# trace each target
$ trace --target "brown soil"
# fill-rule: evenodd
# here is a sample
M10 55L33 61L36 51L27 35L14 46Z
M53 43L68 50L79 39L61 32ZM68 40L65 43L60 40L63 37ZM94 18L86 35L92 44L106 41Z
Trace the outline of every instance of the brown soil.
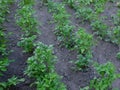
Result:
M64 47L59 47L59 42L58 42L54 33L55 24L51 24L50 21L52 20L52 16L49 12L48 14L48 8L45 6L41 6L41 5L38 0L35 7L36 12L35 16L41 24L39 28L41 31L41 35L38 35L38 38L36 42L38 42L40 41L48 45L51 45L51 43L54 47L54 53L57 57L58 58L58 62L56 64L56 72L63 77L62 80L65 84L67 86L67 90L81 90L78 88L83 87L89 85L90 78L91 79L92 79L94 74L93 70L90 68L86 71L74 71L72 68L74 65L69 62L72 60L76 60L77 55L76 51L71 51L67 49ZM10 50L14 50L14 52L10 53L9 58L11 60L15 60L15 62L12 62L8 67L8 68L7 72L4 72L4 76L2 77L0 77L0 81L6 81L6 80L14 75L20 78L25 78L26 80L25 82L18 85L10 88L9 90L36 90L35 87L30 87L29 85L33 81L23 74L26 66L27 66L26 63L27 58L31 55L23 53L21 48L17 46L17 42L20 40L21 34L22 34L20 30L21 30L16 24L15 19L15 15L17 7L17 3L16 3L12 5L11 6L10 11L11 11L7 17L8 21L5 22L4 25L6 31L5 32L7 33L12 32L12 36L11 34L8 38L8 49ZM111 43L100 40L95 37L95 39L97 42L97 43L93 48L93 60L98 62L100 63L104 63L108 61L112 61L115 65L117 69L118 72L120 72L120 64L119 60L117 60L115 56L118 51L118 46L115 45ZM66 7L67 11L71 14L72 17L71 18L72 24L76 26L76 31L78 27L81 26L86 28L88 32L92 34L91 28L89 24L90 23L81 24L78 19L75 18L75 10L72 9L67 6ZM107 8L103 14L109 16L110 14L114 14L114 10L116 10L116 7L111 3L107 3L106 9ZM120 80L118 79L113 83L113 87L118 87L120 90ZM112 22L106 22L112 19L109 17L107 21L104 21L109 25L111 25ZM54 0L57 1L62 1L60 0ZM109 6L109 10L108 8Z

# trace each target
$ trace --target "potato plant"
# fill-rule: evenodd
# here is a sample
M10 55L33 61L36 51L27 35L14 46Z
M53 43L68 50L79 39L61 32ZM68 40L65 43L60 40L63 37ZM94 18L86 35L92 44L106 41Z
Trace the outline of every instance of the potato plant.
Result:
M81 90L107 90L111 89L114 90L114 89L110 87L112 87L112 83L117 79L120 78L120 73L119 75L116 71L115 65L114 67L113 63L109 62L102 64L95 63L94 66L94 68L96 72L96 77L92 78L94 79L90 81L90 85L80 89Z
M24 33L25 34L23 35L28 37L32 35L37 33L38 32L38 28L37 25L38 25L37 21L33 16L33 15L35 12L33 8L31 7L33 6L25 5L24 6L20 8L17 12L16 17L17 21L16 22L18 25L18 27L19 25Z
M32 36L27 38L21 38L21 41L16 44L24 49L24 52L33 52L34 48L34 40L38 37L35 35Z
M82 7L82 9L78 9L76 13L76 18L82 18L82 21L87 21L85 20L89 21L92 20L93 17L96 17L94 16L93 15L93 10L91 8L87 7Z
M22 6L26 6L26 5L30 6L34 5L35 1L34 3L34 0L22 0L19 4L20 8Z
M74 5L75 0L65 0L63 1L67 2L70 7L72 8L76 7Z
M89 5L94 1L92 0L64 0L64 1L73 6L74 6L74 9L76 4L79 5L86 4L84 5Z
M1 28L0 33L0 54L5 55L6 51L6 43L5 34Z
M95 67L96 72L98 75L98 77L94 77L94 78L95 79L91 80L90 85L90 89L101 90L109 90L107 89L111 88L112 83L117 79L120 78L120 74L118 74L116 73L116 69L114 65L112 64L114 63L108 62L107 63L99 65L100 64L95 64L94 69Z
M113 29L111 36L111 41L116 44L119 45L120 45L120 37L119 39L120 35L120 26L115 26Z
M78 19L79 17L82 22L86 21L90 21L89 22L95 33L96 34L101 38L104 39L106 39L108 33L107 32L107 27L108 29L107 25L102 22L102 19L99 19L101 13L104 12L105 5L108 0L76 0L72 1L72 3L74 5L71 5L75 7L74 8L76 11L76 16ZM69 0L65 0L67 4L68 3L69 5Z
M48 1L49 10L53 13L53 17L54 21L56 24L55 30L55 34L58 36L58 40L60 41L62 46L66 46L68 48L72 48L74 43L73 39L70 37L73 37L73 34L74 26L71 25L71 21L69 20L70 16L67 12L65 8L65 5L61 3L49 2Z
M100 20L96 20L91 23L92 29L96 32L94 33L100 37L100 38L105 39L107 36L107 32L108 26L105 24Z
M24 50L24 52L32 52L34 48L33 44L35 39L38 37L35 35L39 33L38 27L38 23L35 17L34 18L35 10L33 8L34 0L28 0L30 1L24 0L20 2L19 5L20 9L17 10L16 18L16 22L21 29L23 33L22 37L20 42L18 42L18 46L21 46Z
M88 6L92 3L92 0L72 0L72 2L70 3L71 0L65 0L65 2L71 6L72 4L73 7L76 11L76 16L77 18L81 18L82 20L83 21L90 20L94 17L93 14L94 16L93 12L94 13L91 7Z
M78 52L78 59L75 63L78 69L82 69L88 66L90 61L92 57L91 46L92 48L93 42L93 36L87 33L86 33L84 28L80 28L76 33L74 40L75 40L75 48Z
M7 90L9 88L14 85L14 86L22 82L24 82L24 81L23 77L22 79L18 79L18 78L14 76L12 77L5 82L0 82L0 90Z
M35 45L36 47L35 52L34 50L34 55L28 58L27 62L28 66L26 69L25 74L27 74L29 77L34 78L37 80L33 83L37 85L37 90L58 90L58 87L61 90L66 90L64 85L59 81L60 79L60 78L57 74L54 69L54 65L56 61L56 57L53 54L52 46L51 45L49 46L46 45L40 42Z
M1 59L0 57L0 76L3 76L3 72L7 71L7 66L9 65L9 61L7 57L3 56L2 57Z
M47 89L52 90L60 90L58 89L62 90L66 90L66 89L63 83L60 82L60 77L55 73L48 73L50 74L46 74L44 78L42 79L42 83L40 79L39 79L35 82L37 85L37 90L49 90Z
M0 12L1 10L0 17L0 24L2 24L4 22L6 14L9 13L9 7L7 7L11 4L13 4L11 3L15 0L0 0Z
M92 1L94 2L94 7L95 13L99 14L103 12L104 12L105 4L106 4L108 0L96 0Z

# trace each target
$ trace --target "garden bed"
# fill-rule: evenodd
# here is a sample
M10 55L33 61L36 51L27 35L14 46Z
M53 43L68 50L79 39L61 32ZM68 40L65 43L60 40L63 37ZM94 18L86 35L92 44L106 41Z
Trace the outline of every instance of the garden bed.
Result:
M70 50L64 46L60 47L60 43L57 39L57 37L54 33L56 23L51 23L51 21L53 21L52 15L53 14L48 12L48 6L40 3L39 0L37 0L35 5L34 8L36 11L35 17L36 17L40 25L39 28L41 34L37 36L36 42L41 42L47 45L53 45L54 55L57 56L58 61L57 62L55 66L55 69L57 73L61 76L62 76L62 80L61 81L66 85L67 89L68 90L81 90L79 89L89 85L90 80L93 79L95 72L92 66L89 66L88 69L80 71L77 71L72 68L73 66L74 68L74 64L69 61L73 61L77 59L77 51L75 50ZM5 30L5 32L8 36L8 32L12 34L7 37L8 41L7 44L9 52L11 50L13 50L14 51L9 54L9 59L12 60L14 60L14 62L11 62L9 66L7 67L8 69L0 79L0 81L5 81L9 78L15 75L16 76L20 78L25 78L25 80L24 82L10 88L9 90L35 90L37 89L33 86L34 87L30 87L30 85L34 80L35 79L31 79L26 75L24 75L24 72L27 66L27 64L26 62L28 57L29 57L33 54L29 53L23 53L23 49L21 47L17 46L18 40L19 42L22 34L21 29L16 23L15 17L16 11L18 8L18 2L13 4L10 7L10 12L7 16L7 20L9 21L5 21L3 25ZM93 32L92 29L92 28L89 23L89 22L84 21L86 22L84 24L80 22L80 19L76 19L75 17L75 13L76 11L72 8L71 8L67 5L66 4L66 9L69 14L71 15L70 19L75 28L74 32L76 32L79 26L84 27L88 33L93 35L95 36L94 37L95 44L92 48L93 57L93 61L96 61L101 64L108 62L106 61L111 61L116 67L117 68L117 72L120 73L120 62L116 57L117 52L119 51L119 47L117 45L107 41L99 39L98 36L99 35L94 35L94 30ZM107 16L109 17L103 21L110 26L108 27L114 26L112 21L111 15L115 14L115 10L117 10L116 2L112 3L113 2L108 2L105 7L105 11L100 15ZM113 87L118 88L120 89L120 79L118 79L113 83ZM57 0L54 2L62 2L61 0Z

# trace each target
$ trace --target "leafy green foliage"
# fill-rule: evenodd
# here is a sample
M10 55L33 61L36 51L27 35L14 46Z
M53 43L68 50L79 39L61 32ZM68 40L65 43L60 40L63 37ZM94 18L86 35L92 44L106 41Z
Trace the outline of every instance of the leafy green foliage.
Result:
M105 5L108 0L94 0L94 9L97 14L99 14L103 12L105 7Z
M41 0L41 3L48 3L48 0Z
M73 26L66 25L65 23L65 26L63 22L63 25L59 26L56 27L56 32L55 32L57 36L58 34L58 39L62 44L63 45L67 47L68 48L74 47L73 46L74 43L72 38L73 37L73 33L72 35L73 31L72 33L73 27ZM58 30L59 30L59 31L58 32Z
M28 67L26 73L27 75L31 77L35 77L36 78L41 76L41 78L43 73L43 77L48 71L48 73L52 71L54 63L55 63L55 56L52 55L52 49L51 48L53 47L49 46L49 47L45 45L42 43L38 43L38 44L34 52L34 56L33 56L29 58L28 57L27 64L28 62Z
M8 69L6 68L9 64L9 62L8 58L4 57L2 58L0 58L0 76L4 75L1 73L5 71Z
M65 0L69 5L71 8L74 8L74 4L75 0Z
M34 5L35 1L34 3L34 0L22 0L19 4L19 6L23 6L30 5L28 6Z
M93 19L93 17L96 17L92 15L94 14L92 14L93 12L91 8L87 7L82 7L82 9L78 9L76 13L76 17L78 18L82 18L82 21L88 20L89 21Z
M90 86L87 86L83 88L80 88L80 90L90 90L89 87Z
M77 60L75 61L76 69L76 70L80 70L85 69L88 67L92 57L91 53L89 53L84 55L80 54L77 56Z
M92 58L92 55L91 48L93 44L93 36L87 33L86 33L84 28L80 28L76 33L74 40L75 40L75 48L78 52L79 56L78 54L78 59L75 63L78 69L84 68L88 66L89 63L91 58Z
M32 57L28 58L27 62L28 66L25 72L25 75L26 73L29 77L37 79L36 80L34 84L38 85L37 86L37 90L58 90L56 89L61 88L61 90L66 90L63 84L61 84L59 80L60 80L60 77L55 73L54 66L56 59L56 58L53 54L52 48L51 44L50 46L48 46L44 44L39 42L40 43L36 44L36 48L34 52L34 55Z
M16 22L21 28L24 33L22 36L22 37L20 42L18 42L18 46L22 46L20 47L24 48L24 52L33 52L34 46L33 44L35 39L37 38L36 34L39 33L38 28L38 23L35 17L34 18L35 10L33 8L34 2L35 4L34 0L29 0L29 1L27 0L23 0L19 3L20 9L17 10L16 18Z
M93 22L92 21L91 25L94 31L96 31L96 34L100 36L98 37L105 38L106 38L107 34L107 28L108 28L106 24L104 24L101 20L97 20Z
M98 77L96 77L92 80L91 80L90 84L90 88L92 89L99 90L106 90L110 88L113 82L114 81L118 78L120 78L120 74L118 74L116 73L116 69L114 65L110 62L107 62L107 63L99 65L100 64L95 64L95 69L98 75Z
M63 0L66 2L70 5L74 6L74 8L79 7L75 5L81 5L79 6L86 5L91 5L89 4L93 2L93 0Z
M5 18L3 17L5 17L8 12L9 14L9 7L7 7L11 4L13 4L11 3L15 0L0 0L0 12L1 10L0 15L0 24L2 24L4 22Z
M71 3L73 4L70 4L70 1L69 0L65 0L66 2L67 3L71 5L73 6L73 7L76 11L76 16L78 19L79 17L82 22L85 21L89 21L92 27L95 32L95 35L96 33L99 37L104 39L105 37L106 39L107 32L107 28L108 28L106 24L103 23L101 19L99 19L101 13L104 11L105 5L108 0L73 0Z
M17 22L16 20L17 23L21 28L24 33L25 31L25 36L30 36L34 34L38 33L38 29L37 25L38 25L37 21L33 16L34 12L34 8L33 10L32 6L24 5L24 6L20 8L22 9L19 9L16 15Z
M114 65L112 64L114 63L108 62L104 64L102 64L94 63L94 67L96 71L96 77L94 77L94 79L90 81L90 85L80 89L81 90L107 90L111 88L112 84L116 79L120 78L120 74L118 74L116 73L116 69ZM115 90L117 89L112 89Z
M65 6L65 5L61 3L49 2L48 5L51 12L53 12L53 17L54 21L56 24L55 30L55 34L58 36L58 40L60 41L62 45L67 47L68 48L74 47L73 46L74 42L72 38L70 38L74 36L73 35L74 26L71 25L71 21L69 20L70 16L66 11Z
M0 31L0 54L5 55L6 51L6 44L5 35L3 31L1 29Z
M17 85L19 83L24 82L24 79L18 79L18 78L14 76L11 78L7 80L9 81L5 82L0 82L0 90L5 90L9 88L10 86Z
M89 21L93 20L96 16L95 15L97 14L94 14L94 10L90 7L90 4L93 3L93 0L77 0L75 4L75 7L74 7L76 10L76 17L81 19L83 21L87 21L85 20ZM76 5L76 3L77 3L77 4Z
M120 45L120 37L119 39L120 35L120 26L117 26L113 28L113 31L111 37L111 41L116 44L119 45Z
M75 39L75 43L76 43L75 47L78 51L79 54L84 54L90 51L91 49L92 44L93 46L93 36L87 33L86 32L84 28L79 28L79 29L76 33Z
M35 40L37 36L35 35L32 36L27 38L21 38L21 40L22 41L18 42L18 46L22 46L20 47L24 48L24 52L32 52L34 48L34 40Z
M89 20L90 21L91 19L92 21L95 16L94 11L90 6L91 3L93 3L93 0L71 0L73 1L69 0L64 0L71 6L72 4L72 6L76 11L76 16L77 18L81 18L83 20L81 21ZM71 1L71 2L70 3L70 1Z
M60 77L57 77L59 76L55 73L48 73L50 74L46 74L44 78L43 78L41 83L41 80L38 79L37 82L35 82L37 85L37 90L49 90L47 89L52 90L58 90L58 89L62 90L66 90L66 89L63 83L60 82Z

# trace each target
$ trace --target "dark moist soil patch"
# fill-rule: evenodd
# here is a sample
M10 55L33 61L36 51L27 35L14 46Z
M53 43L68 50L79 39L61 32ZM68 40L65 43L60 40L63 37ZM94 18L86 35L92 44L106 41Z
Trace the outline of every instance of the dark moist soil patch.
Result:
M55 66L56 71L59 75L63 77L62 80L67 87L67 90L80 90L79 88L84 86L89 85L89 80L93 78L93 71L90 67L87 71L77 71L72 70L72 68L74 65L69 62L72 60L76 60L77 55L76 51L70 51L67 49L63 47L59 47L59 43L56 36L55 37L54 32L55 24L50 24L50 22L52 19L53 21L52 16L49 12L48 14L48 10L47 6L41 6L41 5L39 2L41 1L37 0L35 8L36 12L35 16L37 19L41 24L39 27L39 28L41 31L41 35L38 35L36 42L38 42L40 41L48 45L51 45L51 43L54 47L54 54L57 56L58 60L58 61ZM8 41L8 49L10 50L14 50L14 52L10 53L9 58L11 60L15 60L15 62L12 62L8 67L8 68L7 72L4 72L4 76L2 77L0 77L0 81L6 81L6 80L14 75L15 75L20 78L25 78L26 80L25 82L18 85L10 88L9 90L36 90L36 88L29 87L29 86L32 81L31 79L30 79L26 76L24 74L25 67L27 66L26 63L27 58L32 55L23 53L21 48L17 46L17 43L20 39L22 32L21 34L21 30L16 24L15 19L15 15L17 7L17 3L16 3L12 5L10 9L11 12L9 14L7 18L9 21L4 23L5 31L6 29L5 33L7 33L12 32L13 34L9 36ZM118 51L118 47L116 45L100 40L98 40L97 43L97 45L93 47L93 60L97 61L100 63L104 63L108 61L112 61L116 66L118 72L120 72L120 63L116 58L115 56ZM70 13L72 15L71 18L72 24L76 26L76 31L79 26L82 26L86 28L89 33L92 33L90 25L87 23L83 24L79 23L79 20L75 18L75 11L67 6L66 8L69 14ZM113 87L118 87L120 90L120 80L118 79L113 85ZM95 40L97 40L97 39L95 36ZM114 7L111 8L114 9ZM109 7L109 2L108 5ZM108 10L110 9L105 9Z

